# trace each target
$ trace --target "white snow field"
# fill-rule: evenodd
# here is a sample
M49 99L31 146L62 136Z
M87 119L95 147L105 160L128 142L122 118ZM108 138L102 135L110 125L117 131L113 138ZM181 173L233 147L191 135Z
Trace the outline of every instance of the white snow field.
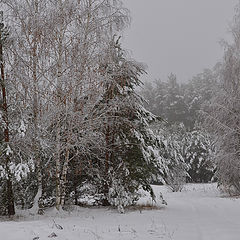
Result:
M152 240L156 239L169 240L240 240L240 199L236 198L223 197L216 188L216 184L187 184L181 193L172 193L166 187L160 186L154 186L155 192L158 198L161 191L168 205L163 207L160 203L156 203L161 208L150 210L132 210L127 210L125 214L119 214L115 209L101 208L88 208L74 207L74 212L69 212L58 214L53 210L48 212L43 216L30 216L26 213L18 212L19 216L12 220L0 219L0 240L45 240L49 239L64 240ZM151 200L146 196L140 200L140 204L147 203L151 203Z

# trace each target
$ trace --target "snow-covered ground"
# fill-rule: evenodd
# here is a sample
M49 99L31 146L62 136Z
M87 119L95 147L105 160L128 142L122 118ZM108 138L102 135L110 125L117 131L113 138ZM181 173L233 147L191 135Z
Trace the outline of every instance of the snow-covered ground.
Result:
M168 203L167 207L157 203L161 208L152 210L144 210L135 209L127 210L125 214L119 214L116 210L104 208L84 208L76 207L73 213L68 212L58 216L55 211L49 211L44 217L32 216L22 216L16 217L12 220L5 221L1 220L0 225L0 239L3 240L48 240L52 238L58 240L129 240L133 239L140 240L151 240L155 239L172 240L240 240L240 199L222 197L218 191L215 184L190 184L185 186L181 193L173 193L162 186L153 186L158 198L160 192L162 192L165 199ZM151 200L146 197L141 199L140 203L151 203Z

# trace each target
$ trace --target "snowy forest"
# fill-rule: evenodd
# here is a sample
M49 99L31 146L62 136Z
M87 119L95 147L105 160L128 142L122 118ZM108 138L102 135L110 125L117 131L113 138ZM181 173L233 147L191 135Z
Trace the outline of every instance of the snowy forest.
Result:
M33 215L43 215L52 207L58 212L63 212L71 206L110 206L122 213L131 206L135 206L140 198L142 192L148 192L154 203L158 197L154 190L155 185L166 186L171 192L181 192L187 183L216 183L221 190L231 195L240 195L240 28L240 3L236 9L231 28L233 40L232 44L224 42L224 58L214 68L205 70L184 83L180 83L176 75L170 72L168 79L149 80L143 83L140 78L148 72L146 66L132 58L128 51L122 47L121 38L124 29L130 25L131 19L130 13L120 0L1 0L0 33L0 216L14 216L19 210L27 211ZM161 194L162 203L167 203Z

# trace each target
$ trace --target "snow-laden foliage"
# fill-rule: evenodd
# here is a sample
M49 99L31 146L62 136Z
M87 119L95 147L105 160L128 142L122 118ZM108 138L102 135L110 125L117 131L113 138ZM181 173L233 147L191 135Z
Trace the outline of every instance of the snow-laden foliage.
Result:
M201 73L196 75L192 79L181 84L177 81L177 77L173 74L170 75L166 81L158 80L152 83L150 82L145 83L141 93L147 101L145 105L146 109L157 115L159 115L169 123L169 125L176 123L184 123L185 127L190 131L194 129L195 122L198 120L198 113L201 108L203 103L210 100L214 92L214 87L218 79L218 75L219 63L212 69L214 70L206 69Z
M183 137L185 133L185 129L183 125L173 125L175 126L168 127L164 126L160 126L160 130L158 127L158 136L159 140L162 144L160 154L161 158L160 158L162 162L166 162L166 164L163 181L170 187L172 191L181 191L183 186L186 181L187 173L187 165L185 162L184 154L185 142Z
M196 127L193 131L187 131L183 124L176 124L171 126L166 125L154 126L153 128L157 135L159 140L161 143L161 147L159 153L159 159L164 167L161 168L163 179L159 179L158 182L164 183L168 184L170 188L174 191L180 191L186 181L189 182L208 182L212 180L216 167L213 159L216 153L215 147L215 143L208 133L202 129Z
M214 97L212 98L209 106L205 108L203 115L207 129L215 135L217 139L217 153L216 157L217 171L216 175L220 184L221 184L227 189L234 189L239 195L240 191L240 156L239 152L240 134L240 111L239 113L240 105L240 77L239 73L240 59L239 33L240 19L240 5L238 4L232 27L233 43L230 45L225 42L225 51L223 63L219 73L220 73L220 83L216 87Z
M111 185L109 189L108 196L108 200L110 204L117 207L120 213L124 213L124 208L127 206L132 205L138 200L140 196L136 190L137 189L139 188L139 183L136 181L131 181L131 183L127 182L128 180L132 180L127 176L130 174L129 170L122 167L121 171L119 172L109 170L111 177Z
M138 198L138 190L143 189L149 192L154 199L154 194L150 184L154 181L171 184L174 191L180 190L185 179L190 176L189 167L194 164L199 168L209 166L205 164L205 155L195 155L196 149L201 148L200 152L206 150L203 139L194 133L187 137L182 127L161 130L157 135L149 126L161 120L143 107L143 98L136 93L136 88L141 85L140 76L145 73L144 66L129 57L120 44L120 38L115 37L129 24L130 19L128 11L124 8L120 0L91 0L87 1L69 0L43 0L27 1L5 0L0 3L6 11L6 21L9 26L9 35L4 47L4 66L2 74L6 80L2 86L0 108L0 162L1 180L5 183L0 186L3 214L8 207L9 199L14 208L13 199L20 208L31 208L31 213L44 214L44 208L54 205L59 211L68 203L80 204L83 198L90 198L95 195L96 204L116 206L121 213L127 206L135 203ZM168 119L169 125L175 121L182 122L198 98L194 96L190 105L185 96L186 89L177 83L176 76L171 74L167 83L157 83L154 99L154 107L158 110L157 114ZM189 127L192 123L187 117Z
M190 132L186 132L185 137L186 138L185 143L186 143L185 148L185 161L188 166L188 173L189 181L197 183L205 182L209 182L213 180L213 178L216 168L216 164L214 163L214 159L216 152L215 146L215 142L211 136L207 132L202 129L197 129Z
M95 107L95 114L102 117L103 121L99 127L99 131L101 131L104 137L104 144L103 161L98 163L103 167L104 171L100 173L103 192L106 197L105 204L109 203L115 205L120 204L118 207L121 212L124 206L134 203L136 193L141 186L153 195L153 193L150 185L153 175L158 172L158 165L156 159L156 152L154 149L158 147L158 140L149 128L149 124L158 119L153 115L144 109L141 97L136 94L135 87L140 85L139 75L144 72L142 65L132 60L127 60L126 56L120 45L118 40L113 39L109 44L105 55L102 60L101 73L104 81L102 85L102 95ZM121 185L117 191L116 189L117 183Z
M120 209L134 202L137 190L141 187L153 194L150 184L154 174L158 173L160 168L157 159L159 155L157 149L158 141L153 133L149 128L149 124L158 119L153 115L144 109L141 97L136 93L135 88L141 84L139 78L144 72L143 65L128 57L121 47L116 37L129 23L130 19L128 11L124 8L120 0L93 0L89 1L67 0L46 0L26 1L5 0L0 3L6 11L6 21L10 27L10 33L9 40L4 53L6 57L5 64L6 86L8 103L6 107L8 114L9 121L4 120L1 110L0 154L6 154L9 165L14 166L8 173L13 176L13 190L16 191L15 203L24 208L32 207L31 212L43 214L45 207L51 206L54 201L57 209L61 210L67 202L79 203L80 195L80 189L86 184L98 189L98 194L103 196L101 204L110 203ZM8 126L9 141L3 142L4 131ZM124 200L128 195L131 200Z

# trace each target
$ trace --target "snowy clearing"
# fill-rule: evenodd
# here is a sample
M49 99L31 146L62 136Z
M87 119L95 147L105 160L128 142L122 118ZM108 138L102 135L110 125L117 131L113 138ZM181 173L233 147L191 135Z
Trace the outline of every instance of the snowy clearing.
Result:
M58 215L53 211L48 212L45 216L24 216L19 213L19 217L13 220L0 222L0 239L7 240L43 240L52 238L58 240L102 240L113 240L117 239L122 240L129 240L133 239L144 240L160 239L167 240L240 240L240 224L239 220L240 210L240 199L234 198L228 198L221 196L215 184L190 184L185 186L181 193L173 193L162 186L154 186L155 193L159 198L159 192L163 192L164 198L168 203L167 207L159 204L160 209L148 210L129 210L124 214L119 214L115 209L97 208L85 208L75 207L74 213L66 213ZM152 202L149 198L145 197L140 200L140 204Z

